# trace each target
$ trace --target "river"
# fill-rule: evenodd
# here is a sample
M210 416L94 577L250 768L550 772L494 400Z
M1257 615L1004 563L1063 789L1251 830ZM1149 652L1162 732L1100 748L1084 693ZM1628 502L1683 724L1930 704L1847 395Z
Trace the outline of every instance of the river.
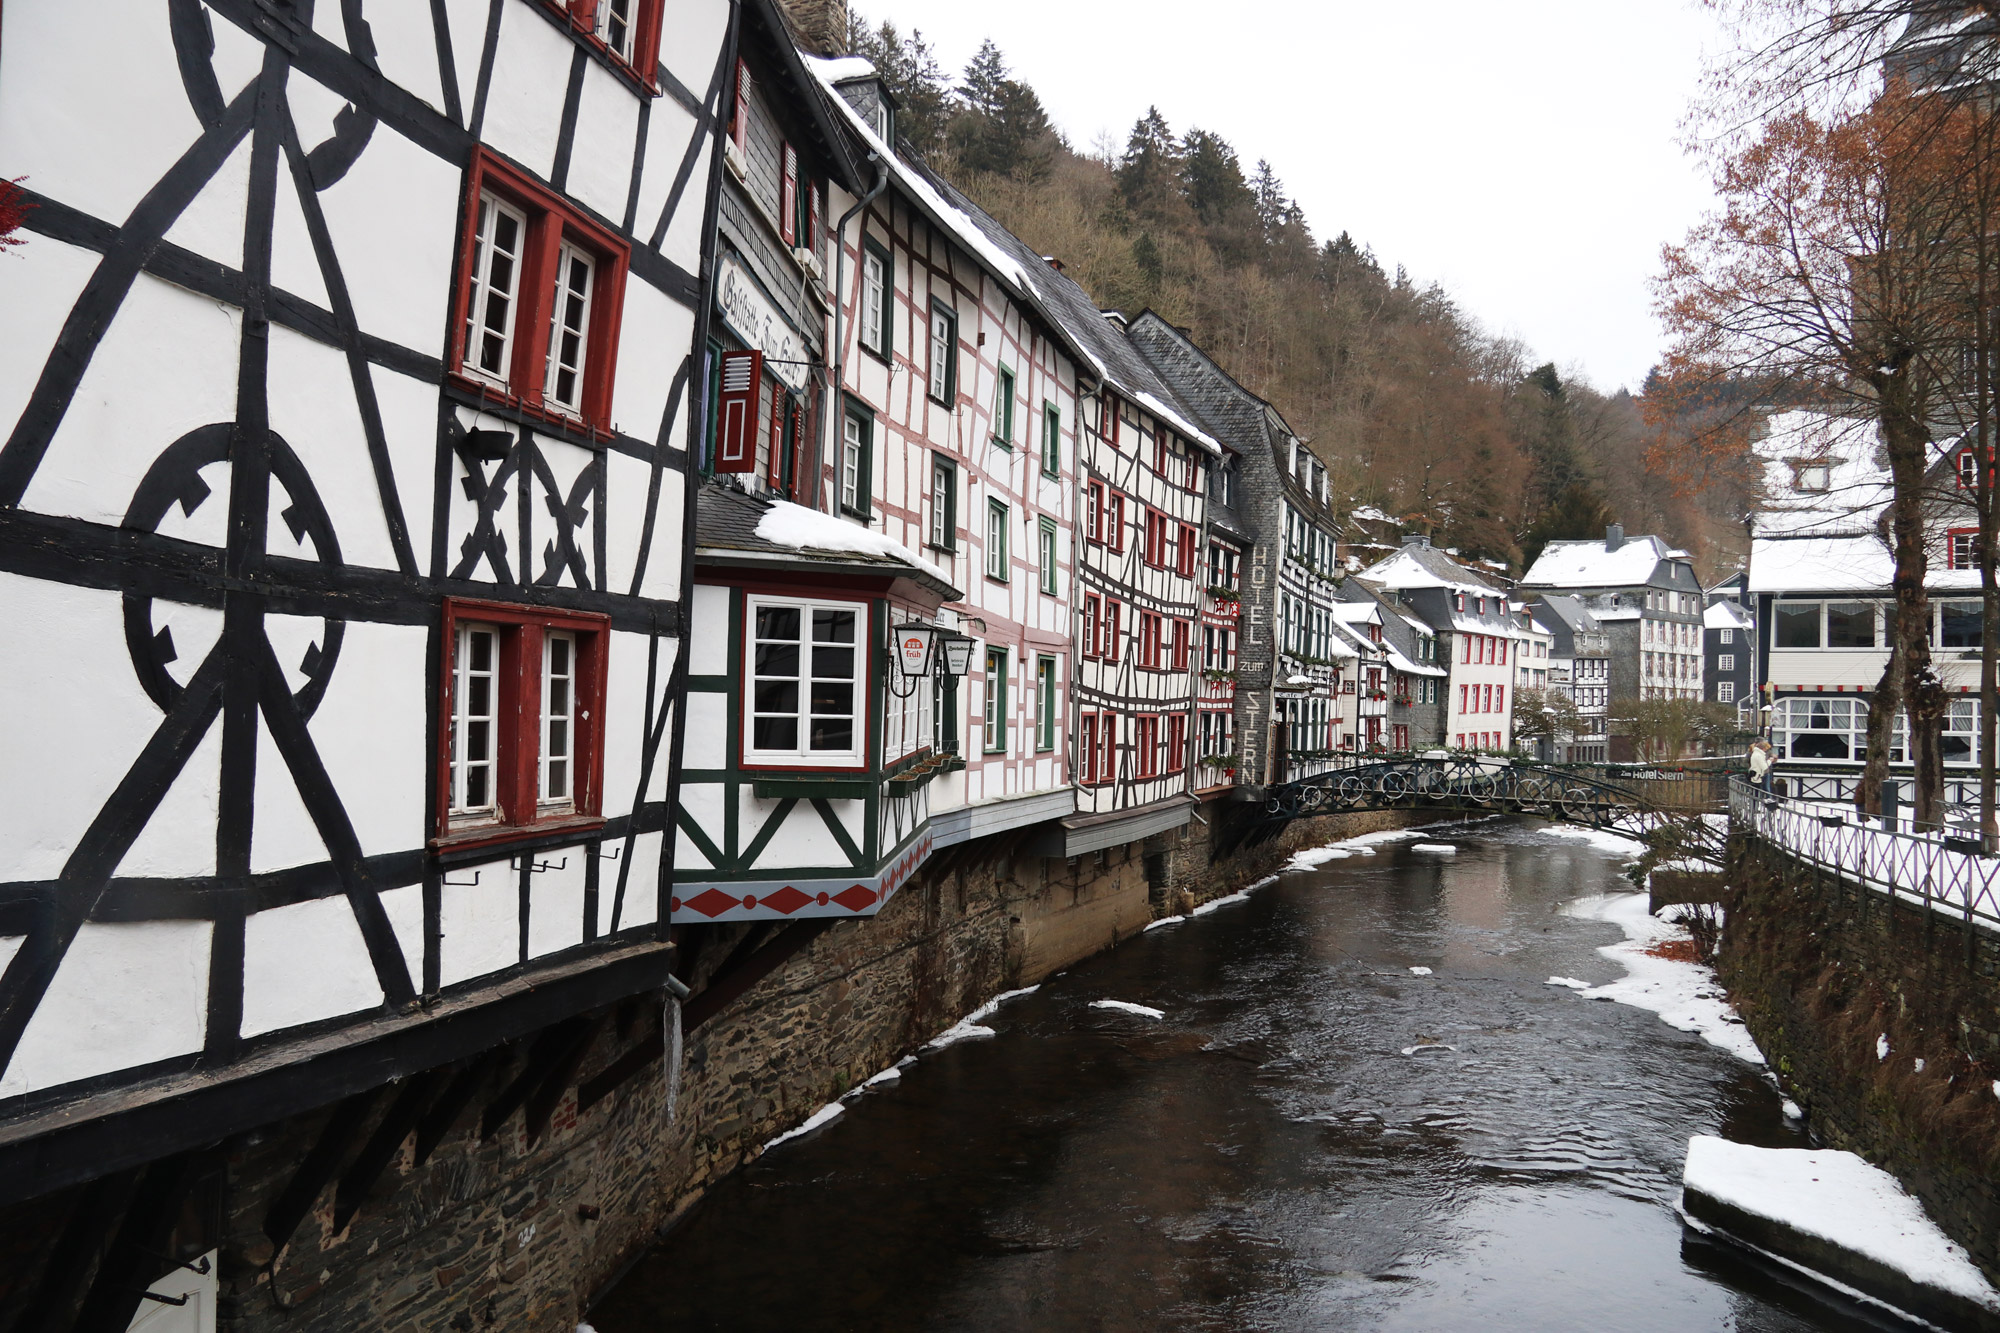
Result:
M842 1117L726 1178L591 1314L598 1333L668 1330L965 1330L1049 1333L1124 1330L1570 1330L1625 1333L1883 1328L1869 1317L1686 1236L1673 1208L1687 1138L1706 1132L1768 1146L1805 1146L1761 1072L1647 1012L1547 984L1552 975L1603 983L1624 973L1596 949L1624 938L1617 927L1561 910L1582 897L1626 890L1619 857L1528 823L1495 823L1425 836L1460 848L1447 858L1397 843L1283 878L1243 901L1146 935L1060 974L985 1020L999 1035L926 1053L897 1079L856 1095ZM1163 1018L1092 1006L1104 998L1158 1008Z

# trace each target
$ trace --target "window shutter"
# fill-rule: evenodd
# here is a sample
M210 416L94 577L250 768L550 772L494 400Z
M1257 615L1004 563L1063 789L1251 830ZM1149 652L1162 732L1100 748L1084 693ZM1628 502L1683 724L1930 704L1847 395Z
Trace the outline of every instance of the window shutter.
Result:
M1103 411L1107 420L1102 434L1107 444L1114 449L1118 446L1119 436L1119 422L1118 399L1107 391L1103 397Z
M821 208L819 182L808 180L805 185L805 191L807 203L807 232L802 242L817 255L820 242L821 228Z
M800 403L792 415L790 458L795 487L803 487L802 474L805 465L805 444L807 409L804 403Z
M783 177L780 204L780 228L784 242L788 245L798 245L797 227L799 182L797 153L793 146L787 141L782 148Z
M782 485L784 456L787 437L786 420L789 403L787 396L781 393L775 397L770 420L768 478L770 486L775 490Z
M762 375L763 355L761 351L726 351L722 357L717 415L717 447L715 467L716 472L754 472L757 446L758 398Z
M732 128L732 139L740 151L747 151L747 122L752 80L745 62L739 58L737 68L734 120Z

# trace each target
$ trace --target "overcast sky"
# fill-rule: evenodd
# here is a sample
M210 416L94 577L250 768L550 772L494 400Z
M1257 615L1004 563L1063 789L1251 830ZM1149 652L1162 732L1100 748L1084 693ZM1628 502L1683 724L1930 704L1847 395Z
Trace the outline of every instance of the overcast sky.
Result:
M1705 175L1679 149L1676 133L1715 30L1690 0L1431 0L1423 5L1337 0L1213 4L1181 0L1016 0L993 6L957 0L857 0L866 18L924 31L953 77L989 35L1077 147L1088 149L1107 131L1120 143L1149 104L1157 104L1177 133L1198 125L1229 139L1249 169L1267 157L1321 239L1348 230L1389 268L1402 263L1417 281L1440 281L1489 331L1521 337L1538 359L1577 369L1600 388L1637 387L1661 350L1648 287L1662 243L1680 238L1709 202Z

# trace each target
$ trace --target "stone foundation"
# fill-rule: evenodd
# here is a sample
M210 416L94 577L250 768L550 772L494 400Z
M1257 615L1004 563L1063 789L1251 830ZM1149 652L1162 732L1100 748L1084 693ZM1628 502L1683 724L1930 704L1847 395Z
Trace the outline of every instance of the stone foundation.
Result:
M1298 848L1413 822L1411 811L1326 816L1288 826L1281 837L1210 863L1210 849L1228 808L1210 801L1198 821L1172 835L1065 861L1023 855L1025 835L1006 835L943 851L874 918L832 924L742 995L685 1033L677 1081L668 1078L675 1014L664 994L642 997L581 1017L478 1060L417 1076L221 1145L200 1162L215 1186L174 1238L177 1255L219 1249L219 1328L230 1333L471 1333L571 1333L597 1293L717 1179L758 1154L765 1142L917 1047L998 992L1030 984L1136 934L1158 916L1183 911L1273 872ZM104 1233L104 1189L85 1187L0 1212L0 1329L70 1327L68 1320L15 1322L67 1263L78 1299L92 1271L58 1258L72 1217L79 1235ZM707 980L784 935L753 925L686 927L680 969L699 997ZM303 1218L280 1246L266 1233L291 1197Z
M1740 1013L1790 1095L1807 1110L1811 1130L1828 1145L1856 1152L1896 1175L1941 1228L1966 1248L1990 1277L2000 1282L2000 1103L1993 1080L2000 1077L2000 937L1795 864L1753 840L1736 837L1731 842L1727 920L1717 969ZM1889 1055L1878 1059L1878 1040L1887 1037Z

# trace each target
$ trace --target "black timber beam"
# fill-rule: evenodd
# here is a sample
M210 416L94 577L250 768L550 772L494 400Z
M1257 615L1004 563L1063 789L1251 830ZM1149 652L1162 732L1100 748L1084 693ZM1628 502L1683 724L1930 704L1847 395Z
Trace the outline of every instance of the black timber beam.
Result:
M0 1127L0 1204L25 1200L225 1138L529 1036L565 1019L668 984L673 950L663 942L647 941L625 949L517 975L489 989L441 1001L427 1011L412 1009L253 1055L229 1070L178 1074L57 1107Z

